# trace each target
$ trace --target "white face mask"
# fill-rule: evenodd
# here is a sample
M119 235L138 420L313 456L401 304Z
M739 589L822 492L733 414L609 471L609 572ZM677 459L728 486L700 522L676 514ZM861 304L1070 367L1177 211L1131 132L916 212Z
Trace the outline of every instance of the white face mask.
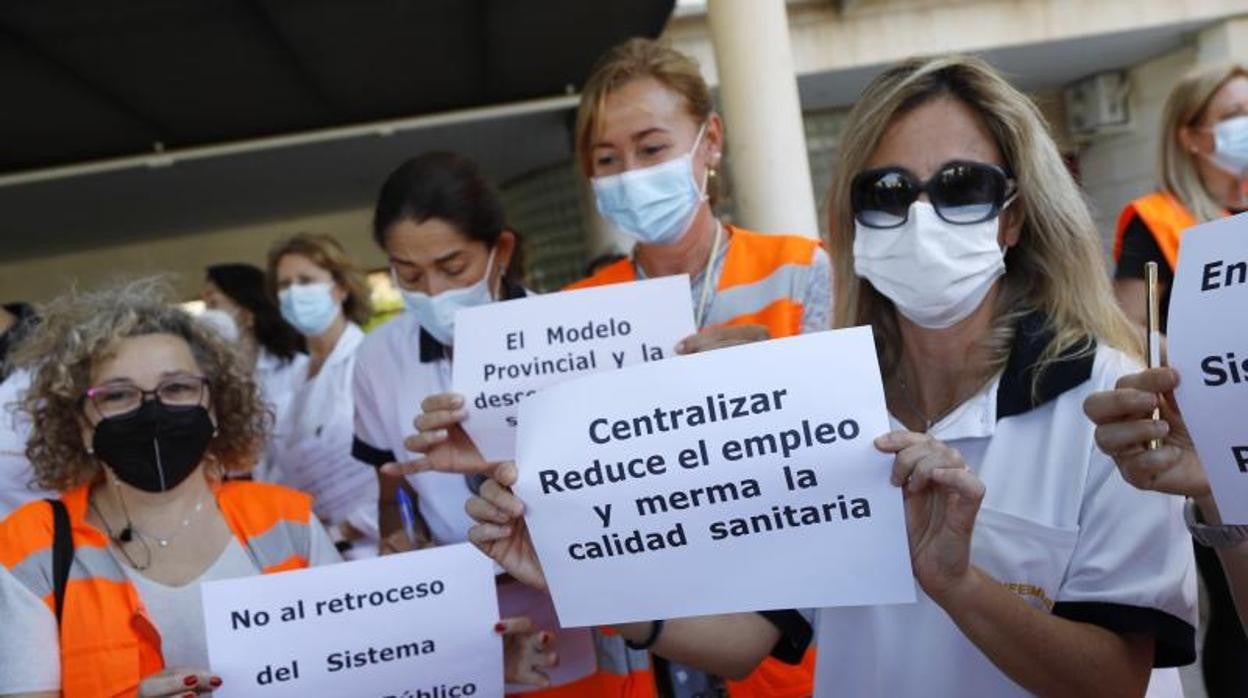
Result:
M421 292L404 289L398 282L397 277L392 268L392 277L395 286L401 293L407 311L413 313L421 327L442 344L448 346L452 345L454 336L454 317L458 310L486 304L493 300L489 285L495 250L491 250L484 275L479 281L468 287L446 290L434 296Z
M856 223L853 251L855 272L891 301L902 315L920 326L931 329L947 328L963 320L977 309L997 279L1005 273L1004 252L998 242L999 216L985 222L967 225L951 224L941 219L929 202L915 201L911 206L906 224L890 229L875 229Z
M626 171L613 175L592 178L591 182L599 211L611 224L640 243L653 244L670 244L680 240L687 231L705 199L706 175L700 185L694 180L692 157L700 142L707 126L704 122L690 151L674 159L652 166Z
M1248 176L1248 115L1230 118L1220 122L1213 127L1214 149L1207 157L1221 169L1234 176L1242 179Z
M334 284L327 282L296 284L280 291L278 295L280 312L284 320L306 337L317 337L327 332L341 312L341 305L333 296Z
M240 330L232 315L225 311L220 309L207 308L194 317L198 322L210 328L223 340L228 344L237 344L241 337Z

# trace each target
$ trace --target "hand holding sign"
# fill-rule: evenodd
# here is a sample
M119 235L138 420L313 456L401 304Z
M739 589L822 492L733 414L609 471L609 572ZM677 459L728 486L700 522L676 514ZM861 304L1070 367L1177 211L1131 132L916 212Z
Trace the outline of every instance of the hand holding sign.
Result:
M870 436L888 430L882 390L870 329L858 328L775 340L589 376L547 388L522 404L518 448L519 476L516 490L527 505L526 520L564 627L775 608L900 602L913 599L900 496L887 483L887 459L871 445ZM660 583L663 595L637 595L636 588ZM517 530L494 530L491 541L512 540Z
M904 486L907 531L915 577L928 595L938 601L966 583L972 575L970 546L975 520L986 489L969 468L958 451L926 434L898 431L877 438L874 445L883 452L896 454L890 480L894 486Z
M1137 488L1196 498L1210 495L1210 485L1183 418L1175 402L1173 393L1180 381L1178 372L1171 368L1157 368L1125 376L1118 380L1114 390L1095 393L1085 400L1084 411L1096 425L1095 439L1099 448L1114 459L1124 479ZM1148 443L1161 438L1160 448L1148 449ZM1160 420L1152 419L1153 410L1160 407Z
M547 583L524 518L524 505L511 489L519 477L514 464L508 463L496 470L494 475L482 485L479 496L473 497L467 504L467 512L477 523L469 532L469 540L515 578L537 589L547 589Z

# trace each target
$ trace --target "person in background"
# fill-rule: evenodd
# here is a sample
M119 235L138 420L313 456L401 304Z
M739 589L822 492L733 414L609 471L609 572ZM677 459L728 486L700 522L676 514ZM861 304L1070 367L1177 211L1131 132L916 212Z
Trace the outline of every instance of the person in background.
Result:
M1138 342L1131 325L1112 301L1094 222L1035 105L980 58L954 56L904 61L872 80L847 118L829 197L831 247L836 264L836 326L870 325L875 335L893 431L876 439L877 449L895 456L890 480L902 489L918 600L915 604L819 610L817 696L1135 695L1166 689L1182 695L1172 669L1167 686L1150 686L1150 667L1185 664L1194 660L1195 577L1178 499L1138 492L1116 476L1114 462L1095 451L1093 432L1081 410L1085 398L1138 368ZM780 640L801 637L747 613L616 626L620 633L695 666L742 672ZM477 522L470 538L518 579L544 588L545 578L523 521L524 506L509 489L518 476L513 463L485 464L468 451L429 450L426 467L453 472L493 472L468 507Z
M712 96L695 60L660 41L632 38L609 51L598 62L583 87L575 128L576 155L581 174L590 180L599 213L619 231L637 241L631 256L606 266L569 289L684 273L689 275L698 333L681 344L685 353L741 342L828 329L831 304L830 259L812 236L760 234L720 221L712 209L716 168L721 164L725 125L714 111Z
M1213 550L1221 562L1241 627L1248 624L1248 525L1223 525L1206 473L1174 396L1181 377L1174 368L1163 367L1121 377L1113 389L1092 394L1084 403L1085 414L1097 425L1095 432L1097 447L1114 459L1124 479L1139 489L1187 497L1184 516L1189 530L1198 544ZM1160 447L1153 449L1148 446L1153 440L1161 440ZM1160 409L1160 419L1153 420L1154 409ZM1209 696L1221 695L1210 690Z
M1139 325L1146 324L1145 263L1158 263L1162 330L1167 318L1173 276L1184 229L1248 209L1248 68L1240 65L1204 67L1186 75L1171 91L1163 108L1159 164L1159 190L1131 201L1119 215L1113 251L1116 265L1114 289L1119 302L1129 317Z
M1145 264L1157 262L1162 332L1166 329L1171 290L1183 232L1189 227L1248 209L1248 68L1238 64L1202 68L1187 75L1172 88L1163 110L1160 140L1160 189L1129 203L1119 216L1114 247L1116 298L1131 319L1142 326L1146 323ZM1206 687L1212 696L1248 696L1248 638L1236 618L1233 602L1217 557L1207 546L1195 545L1196 559L1209 596L1209 614L1201 660Z
M475 484L463 476L428 473L403 478L384 473L379 467L395 461L427 395L449 391L454 350L454 317L457 309L526 296L514 273L519 252L517 234L506 225L501 200L474 163L458 154L432 151L404 162L387 177L379 193L373 221L374 240L387 256L395 285L404 298L405 313L368 334L357 353L354 377L355 436L352 452L355 458L378 469L379 497L377 501L383 554L425 546L465 542L471 521L463 510ZM517 608L551 610L549 599L503 577L499 585L499 601L505 615ZM397 498L401 487L414 495L418 513L417 533L421 540L408 539ZM529 696L590 696L575 682L559 688L560 694L541 692ZM569 634L558 630L551 636L559 648L569 648ZM535 622L544 621L543 614L530 612Z
M37 324L38 319L33 307L28 304L20 302L0 305L0 382L6 379L12 370L9 359L15 347L31 330Z
M13 303L0 306L0 520L23 503L48 496L33 486L34 475L23 451L30 427L18 409L18 404L30 382L29 371L15 366L10 359L17 345L36 325L38 318L31 306L24 303Z
M329 236L302 234L276 243L268 254L267 283L278 301L282 317L305 337L309 359L291 396L289 406L278 418L281 422L267 455L275 481L312 495L314 510L347 559L377 555L377 481L373 472L351 457L354 418L352 384L356 352L365 335L360 327L371 315L370 293L365 277L336 240Z
M619 231L637 241L632 254L606 265L568 288L580 288L688 273L698 333L677 344L677 353L691 353L742 343L828 329L831 304L831 265L827 254L812 237L755 233L719 220L713 210L712 174L721 162L725 125L713 109L712 96L696 61L660 41L630 38L601 57L582 90L575 131L578 165L594 190L598 212ZM812 650L797 667L770 657L750 677L728 683L728 693L735 698L794 698L810 695L815 658ZM704 678L660 658L653 672L645 653L620 649L630 680L602 695L646 695L656 683L677 687ZM463 406L463 397L449 394L433 397L425 403L430 412L449 414ZM437 422L451 440L471 446L457 421ZM441 445L414 436L417 452ZM619 636L599 636L600 642L624 645Z
M591 277L603 269L628 258L628 256L613 249L596 256L589 261L586 266L585 277Z
M219 331L222 336L237 335L238 343L234 346L243 358L244 365L252 366L263 399L280 423L288 409L294 392L307 373L306 342L298 331L283 319L274 296L268 290L264 271L249 264L231 263L214 265L208 268L201 294L206 309L223 311L233 322L237 332ZM263 455L250 475L261 480L271 480L267 458ZM281 434L274 430L273 439Z

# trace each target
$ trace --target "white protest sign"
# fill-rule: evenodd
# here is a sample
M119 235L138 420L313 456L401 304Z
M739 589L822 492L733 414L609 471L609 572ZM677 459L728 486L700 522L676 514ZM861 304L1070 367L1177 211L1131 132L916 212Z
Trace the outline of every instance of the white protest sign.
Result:
M1248 524L1248 325L1244 324L1248 314L1248 213L1190 228L1184 232L1170 303L1168 326L1168 363L1180 372L1181 382L1176 397L1208 477L1223 521L1229 524Z
M217 696L368 696L401 698L453 698L503 695L502 639L492 629L499 618L493 564L470 545L463 544L295 571L205 583L202 588L210 667L224 680Z
M458 311L455 321L453 380L454 391L465 396L469 415L463 427L488 462L514 458L518 405L539 389L581 375L670 357L678 341L696 332L688 275L675 276L575 290L485 305Z
M872 439L890 430L871 329L859 328L799 336L713 351L581 378L546 389L522 403L517 453L520 476L515 490L526 504L526 520L564 628L738 611L912 602L915 598L900 490L888 483L892 459L873 448Z

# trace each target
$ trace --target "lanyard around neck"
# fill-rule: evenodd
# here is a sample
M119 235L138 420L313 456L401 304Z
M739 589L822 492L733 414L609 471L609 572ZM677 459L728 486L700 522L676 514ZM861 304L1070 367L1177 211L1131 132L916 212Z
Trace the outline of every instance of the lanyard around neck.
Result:
M698 329L702 328L705 322L708 308L708 302L711 296L712 276L712 271L723 235L723 226L717 219L715 235L712 246L703 274L703 287L696 315L696 324Z

